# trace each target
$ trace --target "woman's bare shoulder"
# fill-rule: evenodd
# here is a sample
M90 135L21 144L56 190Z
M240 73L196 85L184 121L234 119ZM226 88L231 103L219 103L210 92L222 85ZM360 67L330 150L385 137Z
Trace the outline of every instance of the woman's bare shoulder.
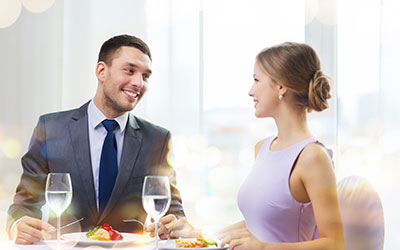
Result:
M334 175L332 161L328 152L326 148L320 144L316 143L309 143L303 150L298 159L298 166L305 175L303 176L318 176L322 178L332 178Z
M256 143L255 146L254 150L255 152L255 157L257 157L257 156L262 145L263 145L267 138L265 138L261 140Z

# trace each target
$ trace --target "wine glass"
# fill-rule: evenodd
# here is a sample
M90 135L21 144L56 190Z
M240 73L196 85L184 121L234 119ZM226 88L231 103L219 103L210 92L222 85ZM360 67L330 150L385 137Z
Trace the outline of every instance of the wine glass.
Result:
M46 201L49 207L56 213L57 219L57 244L60 245L60 223L61 215L70 204L72 199L72 187L70 175L69 173L49 173L47 177L45 195Z
M144 182L143 187L142 200L143 206L148 215L150 215L154 220L155 225L155 229L156 249L158 249L158 226L159 220L167 211L170 205L171 200L169 180L167 176L146 176Z

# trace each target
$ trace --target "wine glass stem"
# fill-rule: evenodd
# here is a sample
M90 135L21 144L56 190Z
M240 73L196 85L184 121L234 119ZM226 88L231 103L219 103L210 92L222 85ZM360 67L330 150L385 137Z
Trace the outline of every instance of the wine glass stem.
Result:
M158 226L159 220L155 219L155 233L156 247L155 249L158 250L158 237L159 239L158 234Z
M60 229L61 219L61 215L57 213L56 215L57 219L57 244L59 247L60 243L60 239L61 231L60 233L61 227Z

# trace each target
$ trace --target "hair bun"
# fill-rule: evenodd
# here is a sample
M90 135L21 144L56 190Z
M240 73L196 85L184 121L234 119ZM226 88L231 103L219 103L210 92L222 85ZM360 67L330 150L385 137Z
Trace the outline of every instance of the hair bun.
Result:
M308 111L313 111L311 110L320 111L324 110L329 107L328 106L328 100L331 96L329 92L330 92L330 82L327 76L323 74L321 70L317 70L314 74L309 84L308 99Z

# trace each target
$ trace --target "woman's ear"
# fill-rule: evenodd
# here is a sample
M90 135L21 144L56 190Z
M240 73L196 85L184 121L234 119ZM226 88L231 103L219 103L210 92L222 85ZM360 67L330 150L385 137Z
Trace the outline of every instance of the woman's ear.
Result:
M106 64L102 61L101 61L97 63L96 68L96 75L98 79L100 82L104 82L105 76Z
M279 86L279 96L285 96L286 92L287 94L288 88L287 87L280 85Z

